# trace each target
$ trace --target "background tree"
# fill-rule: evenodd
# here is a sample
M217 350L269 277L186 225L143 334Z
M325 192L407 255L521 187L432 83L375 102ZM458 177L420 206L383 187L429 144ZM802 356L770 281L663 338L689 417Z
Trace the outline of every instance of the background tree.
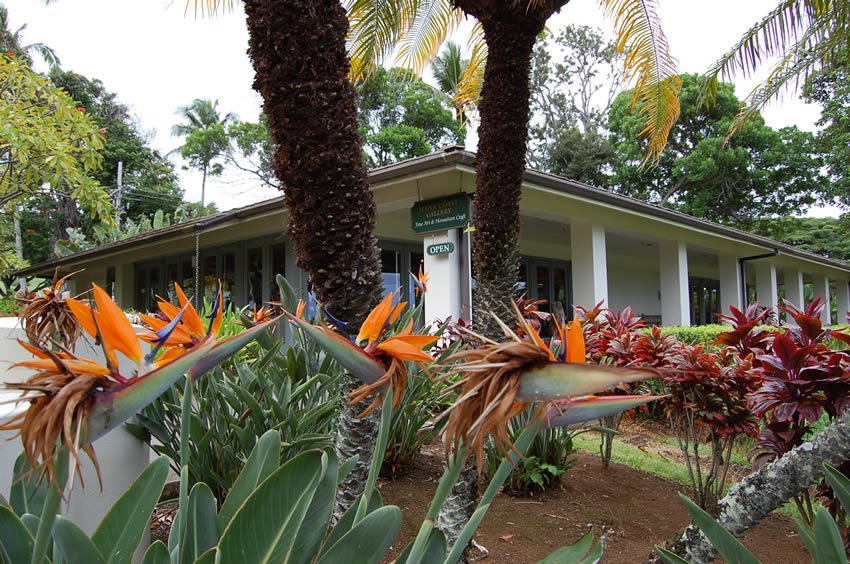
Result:
M275 152L275 147L270 138L268 128L268 120L263 113L257 123L235 120L228 128L228 135L231 140L231 149L226 156L227 162L240 170L252 174L265 185L274 188L280 188L280 183L274 173L272 160Z
M614 43L606 40L600 31L587 26L569 25L554 35L547 35L535 48L533 61L531 105L532 111L528 160L532 166L596 186L603 186L607 183L606 170L614 160L614 149L608 140L605 125L609 109L616 95L623 86L623 57L617 54Z
M470 60L464 57L460 45L452 41L447 41L443 50L435 59L431 67L432 74L440 91L449 99L455 112L455 120L464 127L467 122L467 113L469 104L465 101L463 93L463 83L468 74Z
M173 136L184 137L184 143L179 149L180 155L188 161L190 167L202 171L201 196L201 205L205 205L205 187L207 176L215 176L220 175L223 169L222 165L213 161L225 155L230 147L230 139L227 133L227 125L236 120L235 114L229 113L222 117L219 113L217 100L213 101L208 99L195 99L191 104L178 108L177 113L183 118L184 122L173 126L172 131Z
M38 54L50 67L58 67L60 63L59 59L54 50L42 43L37 43L23 44L22 32L26 29L26 24L20 26L16 30L12 31L8 11L5 5L0 4L0 51L7 53L11 53L15 56L24 60L31 66L32 61L31 57L33 53Z
M369 167L383 166L402 160L426 154L442 146L463 142L465 132L445 103L442 95L430 85L412 77L409 72L399 69L381 69L357 86L357 105L360 134L364 142L364 157Z
M821 116L817 123L820 128L817 134L818 147L822 154L831 185L829 197L833 202L845 207L850 206L850 59L846 58L842 64L836 64L833 69L816 73L805 87L804 94L807 101L819 103L822 107Z
M760 234L786 243L807 251L831 258L842 260L850 260L850 217L845 215L840 218L784 217L761 219L754 223L753 231Z
M818 154L813 135L793 127L772 130L759 115L750 119L726 146L726 133L741 107L731 84L719 84L714 105L706 109L700 106L701 79L696 75L684 75L681 96L681 116L671 131L668 143L657 166L647 170L643 165L645 146L636 136L643 126L641 117L628 107L630 91L619 95L611 108L608 126L616 153L611 184L615 191L662 205L669 206L694 216L747 228L759 217L799 214L827 193L828 185L821 171L822 162Z

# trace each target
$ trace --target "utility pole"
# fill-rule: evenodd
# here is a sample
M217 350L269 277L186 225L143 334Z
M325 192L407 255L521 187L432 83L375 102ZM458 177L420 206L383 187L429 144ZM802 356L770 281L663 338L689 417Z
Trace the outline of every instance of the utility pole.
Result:
M19 259L23 261L23 249L21 227L19 216L19 211L16 205L13 211L13 221L15 236L16 254ZM27 288L26 278L22 276L19 279L19 285L21 293L25 292Z
M117 167L117 186L116 190L114 206L116 209L116 211L120 211L122 202L123 190L123 162L118 160Z

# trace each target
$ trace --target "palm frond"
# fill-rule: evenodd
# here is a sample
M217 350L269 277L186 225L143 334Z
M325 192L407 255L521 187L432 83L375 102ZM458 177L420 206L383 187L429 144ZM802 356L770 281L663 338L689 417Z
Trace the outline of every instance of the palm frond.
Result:
M361 81L373 73L386 57L391 54L412 18L411 13L418 9L421 0L348 0L345 5L348 15L350 25L348 41L348 48L351 66L349 76L355 82Z
M476 21L472 29L468 44L470 52L470 58L464 69L453 101L453 105L462 109L464 115L471 108L478 104L483 84L488 51L484 36L483 28L480 23Z
M449 0L420 0L417 4L416 9L405 14L408 19L404 24L400 40L399 50L396 59L402 66L412 69L416 75L421 75L425 67L436 58L440 48L444 43L449 35L458 27L463 17L462 11L454 7Z
M801 36L808 36L817 42L817 35L808 35L809 30L814 28L821 34L825 28L816 22L825 18L832 19L842 13L847 17L847 8L839 5L844 3L831 0L785 0L747 31L732 48L717 60L709 69L706 74L708 78L706 93L709 101L715 91L718 79L732 79L738 72L745 78L751 75L766 59L783 55L790 46L799 43Z
M669 133L679 116L680 108L678 95L681 88L681 80L676 69L677 63L670 53L667 39L661 28L655 0L599 0L607 17L613 18L617 36L615 47L618 53L625 53L624 66L627 81L635 80L631 105L638 107L645 118L645 126L639 135L647 138L647 153L644 164L657 162L666 143Z
M823 61L834 48L835 41L827 39L809 47L802 45L790 51L776 63L767 78L753 89L747 96L741 109L735 118L727 133L727 142L735 134L769 102L791 88L792 82L795 89L799 88L800 84L806 82L811 74L823 66Z
M198 16L203 17L214 16L224 12L232 11L238 2L235 0L186 0L184 11L184 15L188 15L190 10L190 6L194 6L194 15L197 19Z

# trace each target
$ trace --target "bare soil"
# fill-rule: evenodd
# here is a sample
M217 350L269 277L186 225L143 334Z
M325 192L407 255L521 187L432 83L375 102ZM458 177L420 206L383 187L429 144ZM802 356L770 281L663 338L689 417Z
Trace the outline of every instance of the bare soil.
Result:
M671 538L690 521L677 495L681 485L615 463L605 471L598 456L579 452L576 464L562 478L560 486L537 497L521 498L498 495L474 540L488 552L474 549L470 557L488 562L517 564L536 562L560 547L574 542L592 528L596 537L604 534L606 546L604 561L608 563L641 563L650 553L653 546ZM402 509L404 520L398 551L415 536L442 471L438 447L425 450L420 464L408 476L379 484L385 503L397 505ZM764 562L773 564L807 562L810 558L796 532L791 519L781 515L773 515L743 536L743 543Z

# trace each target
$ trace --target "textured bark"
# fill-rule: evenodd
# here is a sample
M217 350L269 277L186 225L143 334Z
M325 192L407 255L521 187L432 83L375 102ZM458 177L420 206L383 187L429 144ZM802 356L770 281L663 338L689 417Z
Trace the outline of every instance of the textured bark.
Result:
M295 246L297 265L308 273L317 300L337 318L358 324L381 297L382 286L376 240L374 236L375 208L362 161L353 88L347 78L349 66L345 46L348 23L345 12L337 0L246 0L245 5L249 31L249 53L256 72L254 87L262 96L272 139L278 147L273 160L274 169L281 182L289 214L289 236Z
M718 522L733 535L739 536L794 496L811 487L823 474L822 466L824 462L837 466L850 459L850 410L812 438L756 472L752 473L730 489L726 495L718 504ZM689 561L702 564L712 562L717 553L696 525L691 524L684 532L679 540L668 548ZM660 559L654 553L647 562L660 563Z
M477 285L473 298L476 331L497 340L503 333L489 312L507 320L513 316L508 304L518 280L518 243L520 227L519 202L523 175L526 167L525 158L528 134L531 58L534 43L549 17L566 4L567 0L538 1L533 8L526 1L487 0L454 0L454 5L482 23L488 51L479 111L480 120L478 149L476 163L476 182L473 248L473 266ZM477 475L473 465L467 465L438 515L437 523L451 545L475 509L477 498Z
M379 257L374 232L376 210L362 161L353 88L347 78L349 66L345 45L348 23L345 12L337 0L245 0L249 36L249 52L255 71L254 87L263 97L263 109L268 118L270 135L277 147L273 162L275 173L280 180L289 214L289 238L294 243L297 265L307 272L317 301L337 318L348 322L355 331L370 309L379 301L382 291ZM338 509L342 508L362 492L374 448L376 422L381 415L376 411L370 419L358 420L355 409L347 406L341 410L337 424L337 450L344 459L356 453L360 456L358 465L338 491ZM356 384L351 376L346 376L349 390Z
M336 431L334 448L339 461L343 462L356 455L359 457L358 463L338 487L336 501L334 508L334 521L338 520L364 490L365 484L368 476L369 466L374 452L380 417L380 409L365 417L361 418L357 416L364 407L360 405L353 405L348 402L342 402L336 425ZM347 377L342 384L342 393L344 398L360 384L352 379Z
M480 119L478 151L476 165L476 181L473 253L476 287L474 305L476 330L490 337L501 337L501 330L487 312L492 312L503 319L510 319L512 314L508 304L517 282L519 258L518 245L520 226L519 202L523 175L526 167L525 157L528 134L531 58L533 46L547 19L565 4L566 0L551 0L537 3L532 9L527 2L512 2L501 0L456 0L455 4L482 24L488 51L479 111Z
M477 470L474 464L468 463L462 470L449 495L440 511L434 525L446 535L447 551L451 550L462 530L476 509L478 495L477 486Z

